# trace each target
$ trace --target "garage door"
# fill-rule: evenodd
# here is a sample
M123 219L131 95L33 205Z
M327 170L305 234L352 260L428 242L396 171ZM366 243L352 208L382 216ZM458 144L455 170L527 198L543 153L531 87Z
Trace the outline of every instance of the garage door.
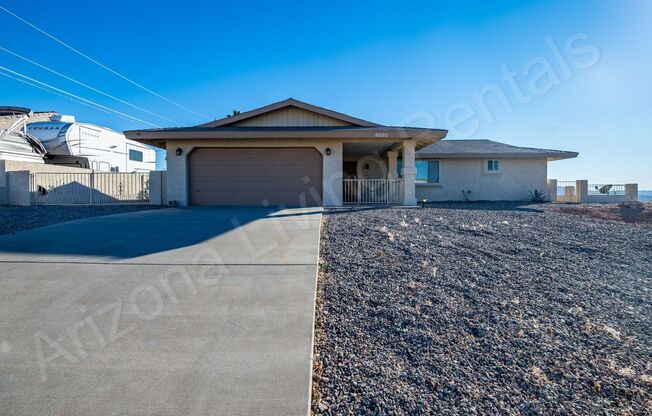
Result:
M320 206L322 199L322 154L314 148L197 148L188 157L190 204L195 205L243 205L254 206L267 205L306 206Z

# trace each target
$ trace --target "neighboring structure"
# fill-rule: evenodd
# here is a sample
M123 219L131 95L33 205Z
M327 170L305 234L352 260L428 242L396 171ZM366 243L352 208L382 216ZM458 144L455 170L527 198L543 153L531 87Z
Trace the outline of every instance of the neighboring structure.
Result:
M417 151L417 175L416 194L419 199L425 198L429 201L468 200L529 200L530 192L539 191L547 193L547 162L577 157L578 153L574 152L532 148L514 146L489 140L443 140Z
M0 129L6 129L13 124L19 119L21 118L21 114L14 112L8 112L6 111L0 114ZM42 112L32 112L32 114L29 118L29 122L49 121L51 117L59 115L60 114L54 111L46 111ZM17 108L15 107L9 107L12 108Z
M54 115L48 121L30 122L27 126L27 132L39 139L47 151L46 163L50 164L111 172L147 172L155 169L156 161L155 150L138 142L127 140L123 134L103 127L85 123L76 123L74 116Z
M38 140L26 133L26 123L33 114L31 110L27 108L17 107L0 107L0 160L16 161L21 162L44 163L44 157L46 152Z
M167 149L167 199L181 205L269 205L340 206L348 204L392 203L413 206L422 198L430 200L526 200L534 189L546 191L547 161L575 157L578 153L516 147L486 140L441 141L446 135L446 130L422 128L384 126L295 100L290 99L195 127L126 131L127 138Z

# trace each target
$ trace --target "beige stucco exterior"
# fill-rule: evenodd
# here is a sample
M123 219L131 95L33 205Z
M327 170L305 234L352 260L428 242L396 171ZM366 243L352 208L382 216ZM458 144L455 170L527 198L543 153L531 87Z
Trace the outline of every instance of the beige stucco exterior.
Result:
M471 191L470 200L529 200L529 192L537 189L545 192L547 188L547 160L543 158L522 158L518 159L500 159L500 172L486 172L486 159L440 159L439 184L416 183L416 196L418 200L425 198L429 201L458 201L463 200L462 190Z
M308 140L296 139L294 140L243 140L239 141L231 140L226 141L214 140L169 140L167 144L167 172L166 177L167 197L168 201L174 201L181 206L188 206L188 180L187 157L193 149L201 147L233 147L238 148L247 147L262 148L266 147L283 148L312 147L318 150L323 156L323 206L338 206L342 204L342 140ZM176 155L176 149L182 149L181 157ZM326 154L326 149L330 149L330 155Z

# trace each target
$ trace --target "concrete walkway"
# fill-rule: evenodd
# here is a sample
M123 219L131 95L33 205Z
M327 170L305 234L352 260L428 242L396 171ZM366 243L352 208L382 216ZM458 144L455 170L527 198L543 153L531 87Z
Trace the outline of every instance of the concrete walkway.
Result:
M285 210L196 208L149 211L79 220L0 237L0 413L20 415L53 414L78 415L139 414L182 415L246 414L255 415L306 415L309 410L313 316L321 209L289 209Z

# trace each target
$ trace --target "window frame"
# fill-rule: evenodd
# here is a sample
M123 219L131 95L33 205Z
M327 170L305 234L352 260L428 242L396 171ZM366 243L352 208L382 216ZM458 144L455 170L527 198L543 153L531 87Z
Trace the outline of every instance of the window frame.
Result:
M440 172L441 163L439 159L415 159L415 168L417 169L417 173L415 176L415 184L439 185L441 183ZM418 170L417 163L426 163L426 179L418 179ZM433 163L436 162L437 166L437 182L430 182L430 169L431 163ZM397 178L403 178L402 169L402 159L397 159Z
M143 162L144 158L144 152L141 151L136 149L128 149L128 157L129 161L138 162ZM132 152L136 154L139 154L139 159L136 159L132 158Z
M486 159L484 162L484 169L485 173L493 174L497 174L501 172L501 168L500 166L501 164L499 159ZM490 164L491 165L496 168L494 169L490 168Z

